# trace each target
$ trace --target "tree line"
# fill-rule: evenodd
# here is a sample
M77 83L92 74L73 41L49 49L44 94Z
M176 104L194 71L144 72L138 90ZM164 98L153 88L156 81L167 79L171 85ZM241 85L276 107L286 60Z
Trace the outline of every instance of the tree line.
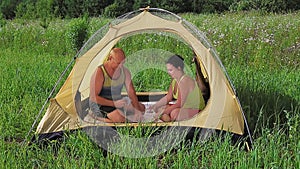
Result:
M6 19L23 18L33 19L36 18L47 18L51 17L68 18L75 18L83 16L96 17L100 16L111 17L115 17L140 8L149 6L155 8L162 8L170 11L174 13L182 13L186 12L201 13L221 13L227 11L259 10L265 12L270 12L281 13L294 11L300 9L300 0L225 0L227 1L221 0L1 0L0 7L0 18Z

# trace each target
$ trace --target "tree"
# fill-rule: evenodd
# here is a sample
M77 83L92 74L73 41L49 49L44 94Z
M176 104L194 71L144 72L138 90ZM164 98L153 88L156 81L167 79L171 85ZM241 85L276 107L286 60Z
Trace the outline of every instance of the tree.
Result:
M133 9L132 7L134 2L132 1L134 0L129 1L123 0L115 0L114 3L106 7L104 11L104 16L111 17L116 17L128 12L132 11Z
M5 19L13 19L16 15L15 11L16 11L17 6L23 1L21 0L1 0L0 7L0 11Z

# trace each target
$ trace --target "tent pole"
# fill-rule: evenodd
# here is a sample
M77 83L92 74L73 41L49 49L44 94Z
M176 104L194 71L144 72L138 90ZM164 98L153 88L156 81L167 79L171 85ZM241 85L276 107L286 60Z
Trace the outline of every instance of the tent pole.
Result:
M62 80L63 76L65 75L67 71L76 59L76 57L74 57L72 61L71 60L65 69L61 74L59 78L56 82L52 89L52 90L48 96L39 112L35 119L35 120L32 125L26 136L21 145L23 146L28 138L29 136L36 124L38 119L41 115L44 110L45 107L48 102L52 96L61 80Z
M243 110L242 113L245 123L246 129L248 133L249 139L251 144L251 148L253 145L253 141L249 127L245 116L245 115Z

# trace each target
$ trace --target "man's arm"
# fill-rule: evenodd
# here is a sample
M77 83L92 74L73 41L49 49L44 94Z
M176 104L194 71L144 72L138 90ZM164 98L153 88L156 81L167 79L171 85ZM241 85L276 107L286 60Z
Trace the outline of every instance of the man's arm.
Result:
M124 66L125 80L125 85L128 95L131 100L133 106L140 111L145 111L145 107L140 103L139 102L137 97L136 92L131 79L131 75L130 71L126 68Z

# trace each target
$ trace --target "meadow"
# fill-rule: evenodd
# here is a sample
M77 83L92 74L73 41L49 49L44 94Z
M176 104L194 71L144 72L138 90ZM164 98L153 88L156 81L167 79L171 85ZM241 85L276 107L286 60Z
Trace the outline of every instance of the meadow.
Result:
M215 138L202 142L195 140L185 142L159 155L145 158L128 158L111 153L106 153L90 140L84 132L77 132L72 134L60 141L59 146L54 142L52 146L41 147L37 145L22 144L34 122L39 111L52 89L55 83L76 53L70 39L72 20L52 19L45 28L40 20L25 20L19 19L6 21L1 19L0 36L0 82L1 86L0 103L0 168L300 168L300 137L298 133L300 127L300 12L287 14L263 14L256 12L245 12L241 13L233 13L204 15L187 13L180 15L204 32L216 49L234 85L247 119L254 142L252 151L245 151L239 146L231 145L230 136L221 139ZM89 18L88 25L88 36L90 36L97 30L110 21L110 18ZM138 128L129 134L140 135L141 130ZM130 48L134 51L135 45L131 44Z

